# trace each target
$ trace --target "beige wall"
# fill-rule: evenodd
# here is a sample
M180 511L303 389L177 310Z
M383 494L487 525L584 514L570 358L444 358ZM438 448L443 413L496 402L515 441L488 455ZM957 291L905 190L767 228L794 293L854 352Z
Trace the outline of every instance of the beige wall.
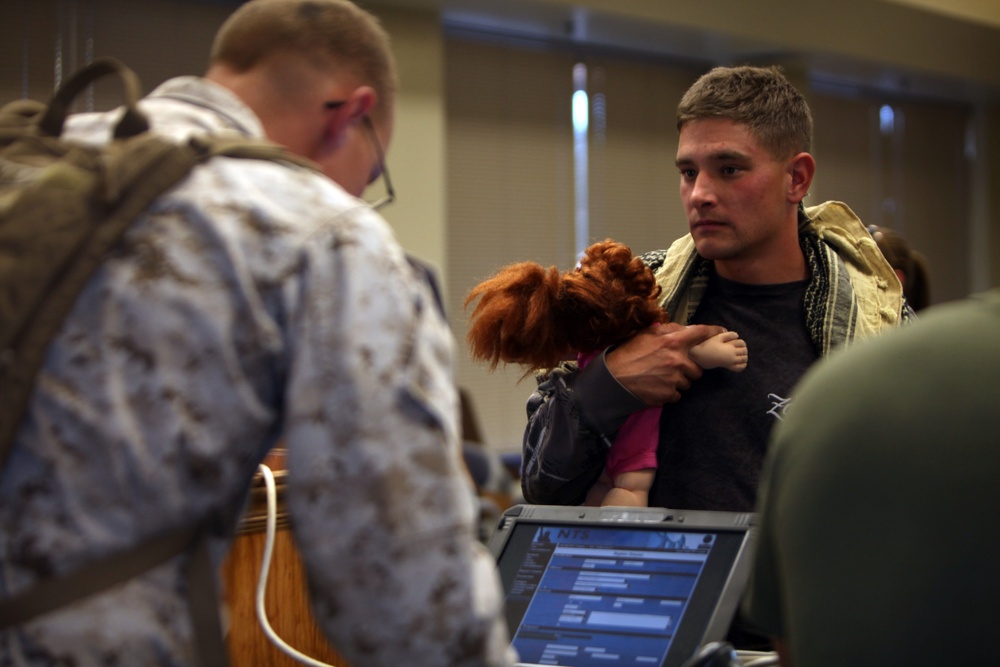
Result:
M391 35L399 69L400 85L395 133L387 158L397 196L396 202L384 209L384 215L396 231L401 244L411 253L435 267L443 278L447 273L445 196L447 191L445 170L444 51L441 27L436 13L406 9L382 8L376 12Z
M461 299L479 275L497 268L485 259L471 264L456 243L471 219L490 216L489 234L465 234L467 241L498 251L493 262L529 258L532 246L510 235L498 206L512 207L518 217L537 215L560 218L567 212L554 200L532 205L515 193L495 201L467 200L460 209L448 204L462 193L449 192L449 157L512 147L499 137L448 148L459 134L449 113L447 96L480 95L476 90L448 90L448 48L436 0L374 0L368 3L392 33L401 75L397 128L388 158L399 200L384 212L405 248L438 269L456 338L465 336ZM135 67L148 89L172 75L201 73L212 35L233 5L179 0L5 0L0 12L7 28L0 46L0 101L21 96L23 89L34 98L47 98L58 73L57 46L61 37L63 73L85 60L90 37L93 55L116 55ZM955 189L953 156L934 151L933 139L942 127L957 132L953 101L940 109L922 109L918 98L913 114L932 143L926 154L904 156L907 161L922 162L906 185L923 197L926 219L914 218L905 231L928 250L937 267L935 296L951 299L1000 283L1000 105L988 82L960 101L971 109L976 138L974 159L967 165L972 191ZM809 92L818 117L817 156L820 167L812 196L815 201L831 198L846 200L866 218L879 207L868 133L872 100ZM719 15L718 43L754 42L758 62L769 37L777 40L775 25L738 25L747 8L746 0L707 0L696 10L671 0L653 4L630 0L577 2L626 22L639 18L661 23L674 16L683 30L703 29L714 10L731 9ZM488 442L502 449L518 450L524 417L523 403L531 381L517 385L518 371L489 375L461 357L459 381L473 386ZM636 174L651 173L658 177L652 186L630 189L635 179L620 173L608 174L606 199L610 207L628 207L650 193L668 198L647 201L625 229L631 243L647 249L670 241L654 219L669 214L676 191L667 154L666 167L653 161L636 166ZM653 131L668 154L672 140L655 111L635 109L632 120L642 128L605 149L611 158L643 145L642 133ZM972 40L969 53L952 54L937 67L977 69L959 89L997 76L996 58L967 63L994 46ZM789 68L802 86L816 64L815 57L790 57L786 49L809 42L808 35L781 35L773 57ZM918 47L893 41L889 44L845 47L855 57L898 59ZM817 0L805 18L800 14L787 26L840 25L826 20L840 0ZM559 0L510 0L472 3L512 11L526 7L561 10L570 3ZM646 81L668 80L674 88L685 75L646 64ZM118 91L102 86L95 97L97 105L114 103ZM463 118L464 128L483 123L489 132L489 116ZM606 85L610 92L636 85L617 78ZM707 50L686 68L708 68ZM946 46L960 26L951 23L941 37ZM932 55L942 45L924 38L921 48ZM665 115L672 113L670 100L654 98ZM767 11L793 6L784 0L774 0ZM929 54L922 53L910 64L919 70ZM611 57L604 68L612 74L621 65ZM93 8L92 18L67 8ZM599 234L613 233L613 225L596 229ZM504 83L515 91L522 86L515 80ZM483 90L491 90L492 81L480 81ZM530 95L517 104L532 105ZM877 50L893 49L891 58Z

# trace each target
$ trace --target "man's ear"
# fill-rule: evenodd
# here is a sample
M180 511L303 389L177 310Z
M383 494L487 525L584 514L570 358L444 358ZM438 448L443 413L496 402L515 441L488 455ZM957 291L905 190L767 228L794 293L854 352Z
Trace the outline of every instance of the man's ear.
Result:
M347 95L342 104L330 109L326 123L324 135L324 144L329 147L339 146L343 139L347 128L359 122L370 113L375 104L377 97L375 90L369 86L360 86Z
M814 176L816 167L814 158L808 153L802 152L791 158L788 169L791 179L789 187L788 196L789 201L796 204L804 199L808 193Z

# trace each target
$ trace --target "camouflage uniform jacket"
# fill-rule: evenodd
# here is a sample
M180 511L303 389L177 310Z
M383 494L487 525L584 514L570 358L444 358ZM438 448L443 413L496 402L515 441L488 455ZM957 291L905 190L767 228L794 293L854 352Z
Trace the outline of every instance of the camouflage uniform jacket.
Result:
M217 158L200 168L143 214L88 284L50 348L27 415L0 477L0 598L16 594L40 579L203 516L217 519L214 559L221 562L257 465L280 437L288 450L288 505L299 549L306 563L317 619L334 644L354 665L510 665L495 564L474 536L474 505L458 449L456 392L453 385L453 340L426 284L417 277L388 226L371 208L314 171L267 161ZM178 557L113 590L0 634L0 665L177 666L194 664ZM203 79L185 76L165 83L141 103L156 131L179 140L194 133L226 133L263 138L260 120L230 92ZM112 112L71 117L67 136L94 143L108 140Z

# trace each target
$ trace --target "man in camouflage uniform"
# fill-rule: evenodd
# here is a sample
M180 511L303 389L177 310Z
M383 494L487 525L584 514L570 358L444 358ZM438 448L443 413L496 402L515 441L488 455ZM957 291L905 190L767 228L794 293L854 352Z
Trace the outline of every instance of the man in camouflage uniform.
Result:
M494 562L474 538L474 507L459 455L452 338L425 282L418 277L384 220L358 196L382 171L381 149L392 138L395 74L387 37L373 18L344 0L253 0L235 13L218 34L206 76L168 80L140 103L155 132L179 141L198 133L268 138L315 162L323 172L261 160L214 158L148 208L86 286L49 350L27 413L0 477L0 600L194 519L212 519L216 528L211 541L214 565L220 564L257 465L280 437L288 450L288 503L297 544L305 561L318 622L352 665L510 665ZM0 663L7 665L190 665L196 662L181 555L111 590L0 633ZM66 136L95 144L109 140L114 112L71 117Z

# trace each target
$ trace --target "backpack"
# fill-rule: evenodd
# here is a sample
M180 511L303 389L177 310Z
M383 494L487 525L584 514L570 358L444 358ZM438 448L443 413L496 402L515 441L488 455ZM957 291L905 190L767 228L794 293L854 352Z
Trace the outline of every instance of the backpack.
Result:
M215 156L276 160L316 169L315 165L270 142L240 138L199 137L177 144L148 132L149 123L137 105L142 87L136 74L116 59L100 58L74 73L54 94L48 105L29 100L13 101L0 108L0 462L2 466L25 411L47 348L86 282L136 217L164 192L182 180L196 166ZM84 566L69 574L42 581L29 591L0 602L0 629L11 627L129 579L184 551L190 553L188 590L197 647L202 666L227 664L206 538L214 522L209 518ZM112 73L121 80L125 105L111 141L104 146L90 146L61 139L62 128L73 101L90 83Z

